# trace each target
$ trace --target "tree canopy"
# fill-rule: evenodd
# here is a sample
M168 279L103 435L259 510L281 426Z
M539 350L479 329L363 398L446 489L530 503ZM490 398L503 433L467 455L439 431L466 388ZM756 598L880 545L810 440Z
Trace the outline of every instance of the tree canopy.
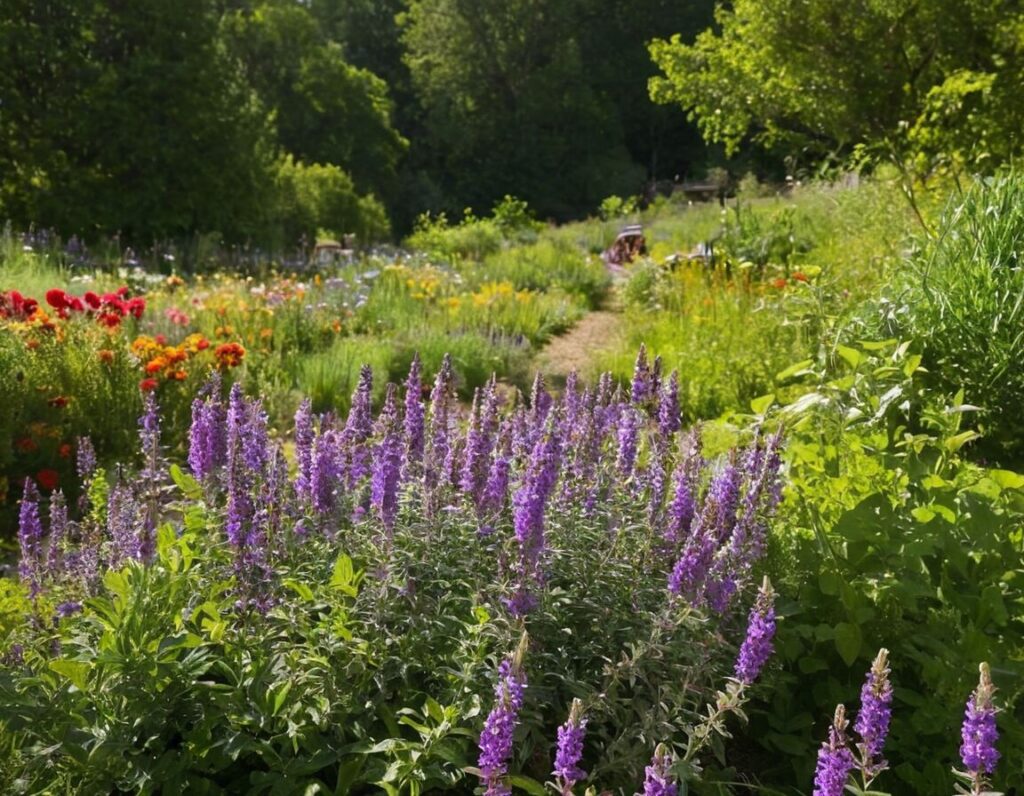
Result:
M723 143L732 153L749 140L812 160L851 153L856 147L903 162L917 158L930 167L941 161L975 164L1003 162L1020 149L1021 48L1024 43L1024 16L1010 0L738 0L716 10L716 24L688 43L679 35L653 41L649 51L663 73L650 81L650 94L656 102L680 105L695 119L707 141Z

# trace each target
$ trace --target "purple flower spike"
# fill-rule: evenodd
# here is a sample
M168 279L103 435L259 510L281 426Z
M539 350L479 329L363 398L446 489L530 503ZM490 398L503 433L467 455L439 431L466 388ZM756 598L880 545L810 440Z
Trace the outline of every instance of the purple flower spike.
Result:
M508 771L508 764L513 752L514 732L518 722L518 715L523 703L526 680L522 667L528 637L524 633L518 649L512 659L503 662L499 669L499 680L495 690L496 702L486 720L480 736L478 766L486 788L484 796L505 796L512 792L504 778Z
M372 433L373 424L372 411L372 394L373 374L369 365L362 365L358 385L352 396L351 407L347 418L343 436L346 471L349 489L353 489L365 478L370 475L371 469L368 441Z
M50 506L50 532L46 568L48 577L52 580L56 580L60 575L64 567L63 544L68 532L68 514L66 502L62 491L58 490L51 495Z
M819 751L814 783L813 796L842 796L851 770L855 767L855 762L852 752L848 749L845 731L848 723L845 717L845 708L841 704L837 706L833 722L829 730L829 739L824 743Z
M397 389L394 384L388 384L385 403L377 422L377 433L380 439L375 452L371 488L371 505L385 529L385 538L391 539L398 510L398 497L404 444L397 397Z
M678 787L669 771L675 759L672 753L664 744L659 744L655 751L650 765L645 768L644 796L678 796Z
M620 477L624 480L631 478L633 474L637 455L638 439L641 421L639 413L626 406L619 421L617 436L618 447L617 452L616 468Z
M867 780L874 778L886 768L887 763L882 756L882 752L889 728L891 716L892 688L889 678L890 671L887 664L888 650L881 648L878 653L861 691L861 704L854 728L861 741L856 745L861 755L860 765Z
M660 431L665 437L669 437L681 428L681 415L679 401L679 385L678 372L673 370L667 383L660 392L658 410L658 423Z
M35 596L41 591L41 579L40 575L43 529L38 505L39 493L34 482L30 479L26 479L19 514L18 536L20 551L19 574L22 580L28 585L31 596Z
M745 685L750 685L757 679L773 650L772 642L775 632L774 592L766 576L750 613L746 636L740 649L735 668L735 677Z
M406 383L404 430L406 447L404 464L405 478L409 478L417 472L423 461L425 409L422 399L422 364L417 351L412 361Z
M587 776L586 772L580 768L579 764L582 757L587 722L583 715L583 704L578 698L573 700L568 719L557 731L557 748L554 769L552 773L557 779L562 795L567 796L572 793L573 786Z
M312 482L313 448L315 436L311 401L307 398L300 405L294 417L295 429L294 434L297 471L295 482L295 491L301 499L308 501L312 496Z
M634 404L643 404L650 398L652 381L650 368L648 363L646 346L641 342L637 355L630 389L631 399Z
M95 449L89 436L78 437L76 441L76 467L79 478L84 482L88 482L91 478L95 471L97 466L97 459Z
M974 793L986 792L986 776L993 773L1000 756L995 746L998 739L998 731L996 725L996 710L993 703L993 696L996 690L992 682L988 664L983 662L980 666L979 683L967 702L965 717L962 728L962 742L960 753L964 765L974 782Z

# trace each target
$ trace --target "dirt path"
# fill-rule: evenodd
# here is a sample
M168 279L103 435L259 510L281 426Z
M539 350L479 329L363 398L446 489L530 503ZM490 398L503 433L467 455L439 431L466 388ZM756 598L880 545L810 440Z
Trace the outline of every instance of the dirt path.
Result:
M574 326L564 334L551 339L536 357L536 369L560 385L573 369L582 374L587 372L599 352L615 345L623 332L621 312L615 309L604 309L588 313Z

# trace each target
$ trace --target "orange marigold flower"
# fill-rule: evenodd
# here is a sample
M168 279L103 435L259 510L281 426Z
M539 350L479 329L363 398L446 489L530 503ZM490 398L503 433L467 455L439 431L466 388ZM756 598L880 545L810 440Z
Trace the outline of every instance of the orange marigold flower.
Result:
M218 346L215 350L215 355L219 367L229 368L238 366L241 362L245 355L245 349L240 343L226 343Z
M154 389L158 386L158 380L151 378L147 378L139 381L139 389L143 392L148 392Z
M808 276L802 272L798 271L792 274L792 278L796 281L805 283L809 282Z
M98 357L100 361L106 364L110 364L114 361L115 355L114 351L107 349L102 349L97 352Z
M45 490L52 491L57 488L59 481L59 475L55 470L47 468L37 472L35 478L36 482Z
M167 360L161 356L150 361L145 367L145 372L149 375L157 374L166 368L168 364Z
M186 379L187 375L186 371L182 370L176 370L168 373L168 378L177 381L182 381Z
M774 288L781 289L786 288L787 282L784 278L780 277L773 280L772 284Z

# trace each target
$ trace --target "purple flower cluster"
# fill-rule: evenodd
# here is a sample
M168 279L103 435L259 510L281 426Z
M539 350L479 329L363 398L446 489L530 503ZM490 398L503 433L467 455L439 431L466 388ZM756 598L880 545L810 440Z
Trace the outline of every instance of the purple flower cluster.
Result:
M985 776L993 773L1000 756L996 748L998 733L996 725L996 711L993 701L995 690L988 665L983 662L980 666L979 683L967 702L964 721L962 727L962 742L960 753L965 768L975 782L977 792L983 790Z
M861 690L860 699L860 709L853 727L860 739L857 745L860 755L859 764L867 779L875 777L888 765L882 755L891 719L892 687L889 679L888 650L881 648L876 657Z
M756 681L773 650L773 641L775 630L774 592L766 576L755 603L750 613L746 635L739 652L735 667L735 678L745 685L749 685Z
M19 512L18 538L20 551L19 576L28 585L31 596L36 596L41 589L42 550L44 533L39 510L39 493L32 479L26 479Z
M845 707L838 704L832 724L829 729L829 739L824 743L819 751L814 782L813 796L842 796L850 773L855 765L854 757L847 745L846 730L848 722L845 717Z
M522 668L522 659L526 643L521 643L519 650L510 660L503 661L499 668L499 679L495 691L495 703L485 722L479 741L479 753L478 764L485 787L486 796L506 796L512 792L504 778L508 771L508 764L512 756L515 729L518 723L526 686L526 678Z
M574 699L566 722L557 729L557 746L553 774L558 781L563 796L570 794L574 785L588 776L580 767L586 730L587 721L583 714L583 705L579 699Z
M678 786L670 772L674 761L674 757L669 749L663 744L659 744L652 758L651 764L645 768L645 775L643 796L678 796Z

